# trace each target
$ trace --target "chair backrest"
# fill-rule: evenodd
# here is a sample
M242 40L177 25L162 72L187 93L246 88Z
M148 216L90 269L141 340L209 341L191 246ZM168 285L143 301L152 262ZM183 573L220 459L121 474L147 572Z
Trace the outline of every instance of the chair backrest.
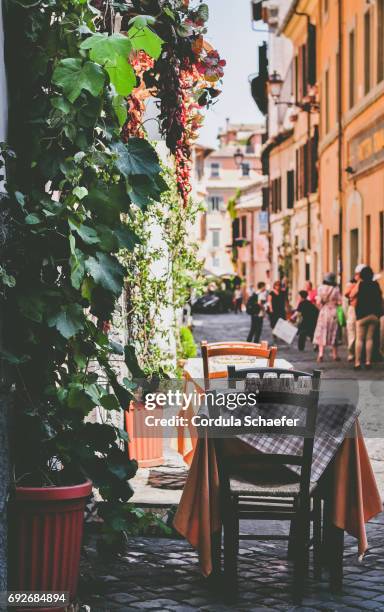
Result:
M220 356L232 356L247 356L267 359L268 366L273 367L275 361L277 350L277 346L269 347L267 342L264 341L259 344L244 342L226 342L208 343L205 341L201 341L201 351L203 360L204 374L204 378L206 382L206 387L209 387L209 378L218 378L217 373L211 373L209 366L209 362L210 358ZM226 376L226 373L220 373L220 377Z
M321 371L317 370L311 373L294 370L267 368L252 368L247 371L260 376L260 384L257 394L257 406L263 404L264 416L268 418L267 413L274 405L279 407L284 415L284 407L296 407L304 412L305 418L300 419L305 425L291 427L271 428L249 427L240 429L236 428L236 433L246 433L269 436L268 453L249 453L226 456L223 447L223 440L222 436L214 438L218 463L220 483L228 487L230 473L239 473L243 465L258 465L297 466L296 470L300 471L300 495L305 503L309 502L310 482L320 385ZM301 438L300 448L295 449L298 454L285 450L291 445L285 444L287 437L283 434L288 434L296 439ZM211 414L217 417L217 408L210 409ZM279 453L279 445L283 450Z

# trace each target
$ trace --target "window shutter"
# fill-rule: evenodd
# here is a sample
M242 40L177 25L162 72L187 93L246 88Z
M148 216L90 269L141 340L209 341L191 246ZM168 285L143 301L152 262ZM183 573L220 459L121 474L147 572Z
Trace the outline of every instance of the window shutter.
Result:
M316 84L317 78L317 69L316 40L316 26L310 23L308 25L308 41L307 45L308 51L308 83L312 86Z

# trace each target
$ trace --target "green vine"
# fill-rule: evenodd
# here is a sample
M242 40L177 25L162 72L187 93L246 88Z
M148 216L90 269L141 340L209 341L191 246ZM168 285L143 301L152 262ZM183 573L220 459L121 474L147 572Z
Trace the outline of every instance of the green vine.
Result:
M175 372L171 354L166 356L159 346L159 339L168 342L170 338L178 335L176 320L162 322L162 313L169 308L174 314L188 302L192 290L199 290L202 282L200 275L202 265L197 258L197 247L189 238L189 228L194 222L200 207L190 199L185 207L180 207L176 181L169 169L164 169L164 176L170 188L162 195L161 202L144 211L137 211L134 221L134 229L140 240L133 251L125 251L122 255L122 260L128 271L127 279L128 303L128 328L131 341L136 348L142 365L147 374L164 369L169 373ZM153 271L157 264L160 272L155 275Z
M9 236L2 248L3 309L5 322L3 358L9 363L8 385L14 390L15 430L13 449L16 482L37 486L51 484L72 484L85 477L91 478L105 500L112 503L128 500L133 493L128 480L136 473L137 463L129 460L124 447L127 433L110 424L86 422L85 418L97 405L109 410L127 409L132 395L130 390L120 383L110 363L111 348L103 323L109 320L124 286L125 270L117 256L121 249L133 249L139 240L132 223L136 207L148 207L166 189L156 151L145 139L131 138L121 142L121 128L124 123L122 97L128 95L137 83L129 58L132 51L142 49L155 58L161 53L162 40L143 20L131 19L127 36L97 32L101 14L86 0L48 0L35 3L8 1L6 15L6 48L10 102L10 125L8 146L2 147L6 167L7 195L2 198L1 205L10 227ZM126 350L126 364L136 377L141 372L129 346ZM107 379L111 392L100 382L94 363Z

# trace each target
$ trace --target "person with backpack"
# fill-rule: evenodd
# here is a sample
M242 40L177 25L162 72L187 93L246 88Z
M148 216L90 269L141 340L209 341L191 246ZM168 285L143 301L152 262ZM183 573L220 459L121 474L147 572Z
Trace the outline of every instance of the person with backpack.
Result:
M251 327L247 338L247 342L252 342L259 343L260 341L263 326L264 306L266 299L265 283L260 282L258 285L258 291L249 297L246 307L247 314L251 316Z

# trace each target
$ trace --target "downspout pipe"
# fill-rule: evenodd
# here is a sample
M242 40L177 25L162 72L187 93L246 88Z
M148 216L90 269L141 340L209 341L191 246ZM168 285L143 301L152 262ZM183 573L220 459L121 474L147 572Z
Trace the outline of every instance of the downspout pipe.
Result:
M311 135L311 111L310 107L304 112L307 112L307 191L306 195L307 203L307 250L309 251L311 248L311 204L310 200L312 177L311 178L312 170L312 158ZM295 10L292 12L299 17L305 17L307 21L307 32L309 32L310 20L310 15L307 13ZM307 70L308 72L309 65L307 65Z

